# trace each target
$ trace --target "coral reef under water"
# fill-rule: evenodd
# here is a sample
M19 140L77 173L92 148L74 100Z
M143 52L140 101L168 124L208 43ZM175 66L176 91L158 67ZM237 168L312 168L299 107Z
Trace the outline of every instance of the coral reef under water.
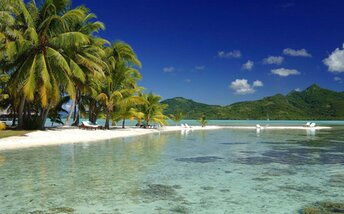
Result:
M215 161L223 159L223 158L216 156L201 156L199 157L183 158L179 158L175 159L176 161L187 162L200 163L204 163L215 162Z
M323 202L319 202L309 205L305 206L300 212L302 214L333 214L344 213L344 202L337 202L325 201L321 201Z

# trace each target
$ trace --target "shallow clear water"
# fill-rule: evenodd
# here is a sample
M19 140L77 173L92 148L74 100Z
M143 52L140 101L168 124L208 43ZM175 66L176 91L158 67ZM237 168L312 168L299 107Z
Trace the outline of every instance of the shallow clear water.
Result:
M344 127L339 126L333 129L311 132L303 130L263 130L259 133L252 130L231 130L227 129L207 131L188 131L149 135L112 140L95 143L86 143L33 148L11 151L0 151L0 213L296 213L307 204L323 200L344 201Z

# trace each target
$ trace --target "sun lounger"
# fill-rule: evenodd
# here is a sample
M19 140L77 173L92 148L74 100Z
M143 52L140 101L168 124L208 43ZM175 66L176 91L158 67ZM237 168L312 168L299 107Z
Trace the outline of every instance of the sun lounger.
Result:
M316 123L312 122L308 122L303 126L306 127L315 127L316 125Z
M305 127L309 127L311 123L312 122L308 122L303 126Z
M313 122L311 123L310 123L309 127L315 127L316 125L317 124Z
M180 128L185 128L185 125L183 124L179 125L182 127Z
M186 127L184 128L190 128L192 127L187 124L183 125Z
M95 124L94 124L89 121L82 121L81 126L80 124L79 128L95 130L98 129L102 129L102 126Z

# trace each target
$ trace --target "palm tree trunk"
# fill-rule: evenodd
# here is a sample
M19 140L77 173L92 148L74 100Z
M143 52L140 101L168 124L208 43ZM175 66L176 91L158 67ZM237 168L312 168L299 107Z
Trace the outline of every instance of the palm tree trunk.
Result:
M76 115L77 111L76 108L77 110L77 104L74 105L74 111L73 109L74 114L73 117L73 121L77 120L76 119ZM76 102L75 100L74 102Z
M80 95L80 90L77 90L75 103L74 114L74 121L72 125L73 126L79 126L80 112L80 107L79 109L80 104L81 94Z
M110 115L110 111L107 110L106 113L105 129L109 129L109 125Z
M51 105L49 104L47 108L42 111L42 115L40 116L42 116L40 128L41 129L43 130L45 127L46 119L47 119L50 108Z
M15 126L16 125L16 121L17 113L16 109L14 107L13 114L12 126Z
M20 102L18 110L18 125L17 129L23 129L23 115L25 103L25 99L24 95L23 95L20 100Z
M125 119L123 119L122 126L122 128L125 128Z
M72 99L72 105L69 113L66 120L66 125L70 125L70 120L74 111L75 104L75 100L73 101Z
M74 126L79 126L80 118L79 110L78 109L76 118L73 124L71 125Z

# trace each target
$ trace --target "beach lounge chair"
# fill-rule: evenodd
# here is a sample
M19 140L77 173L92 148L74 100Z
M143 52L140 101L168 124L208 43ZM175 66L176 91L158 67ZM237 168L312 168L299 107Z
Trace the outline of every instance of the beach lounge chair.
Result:
M315 127L316 125L317 124L313 122L311 123L310 123L309 127Z
M102 126L101 126L97 124L93 124L92 122L88 121L82 121L81 126L80 124L79 128L88 129L92 129L90 130L94 129L94 130L98 129L102 129Z
M185 125L181 123L180 127L181 125L181 128L185 128Z
M312 122L308 122L303 126L308 127L309 127L311 123Z
M185 124L185 128L190 128L192 127L187 124Z

